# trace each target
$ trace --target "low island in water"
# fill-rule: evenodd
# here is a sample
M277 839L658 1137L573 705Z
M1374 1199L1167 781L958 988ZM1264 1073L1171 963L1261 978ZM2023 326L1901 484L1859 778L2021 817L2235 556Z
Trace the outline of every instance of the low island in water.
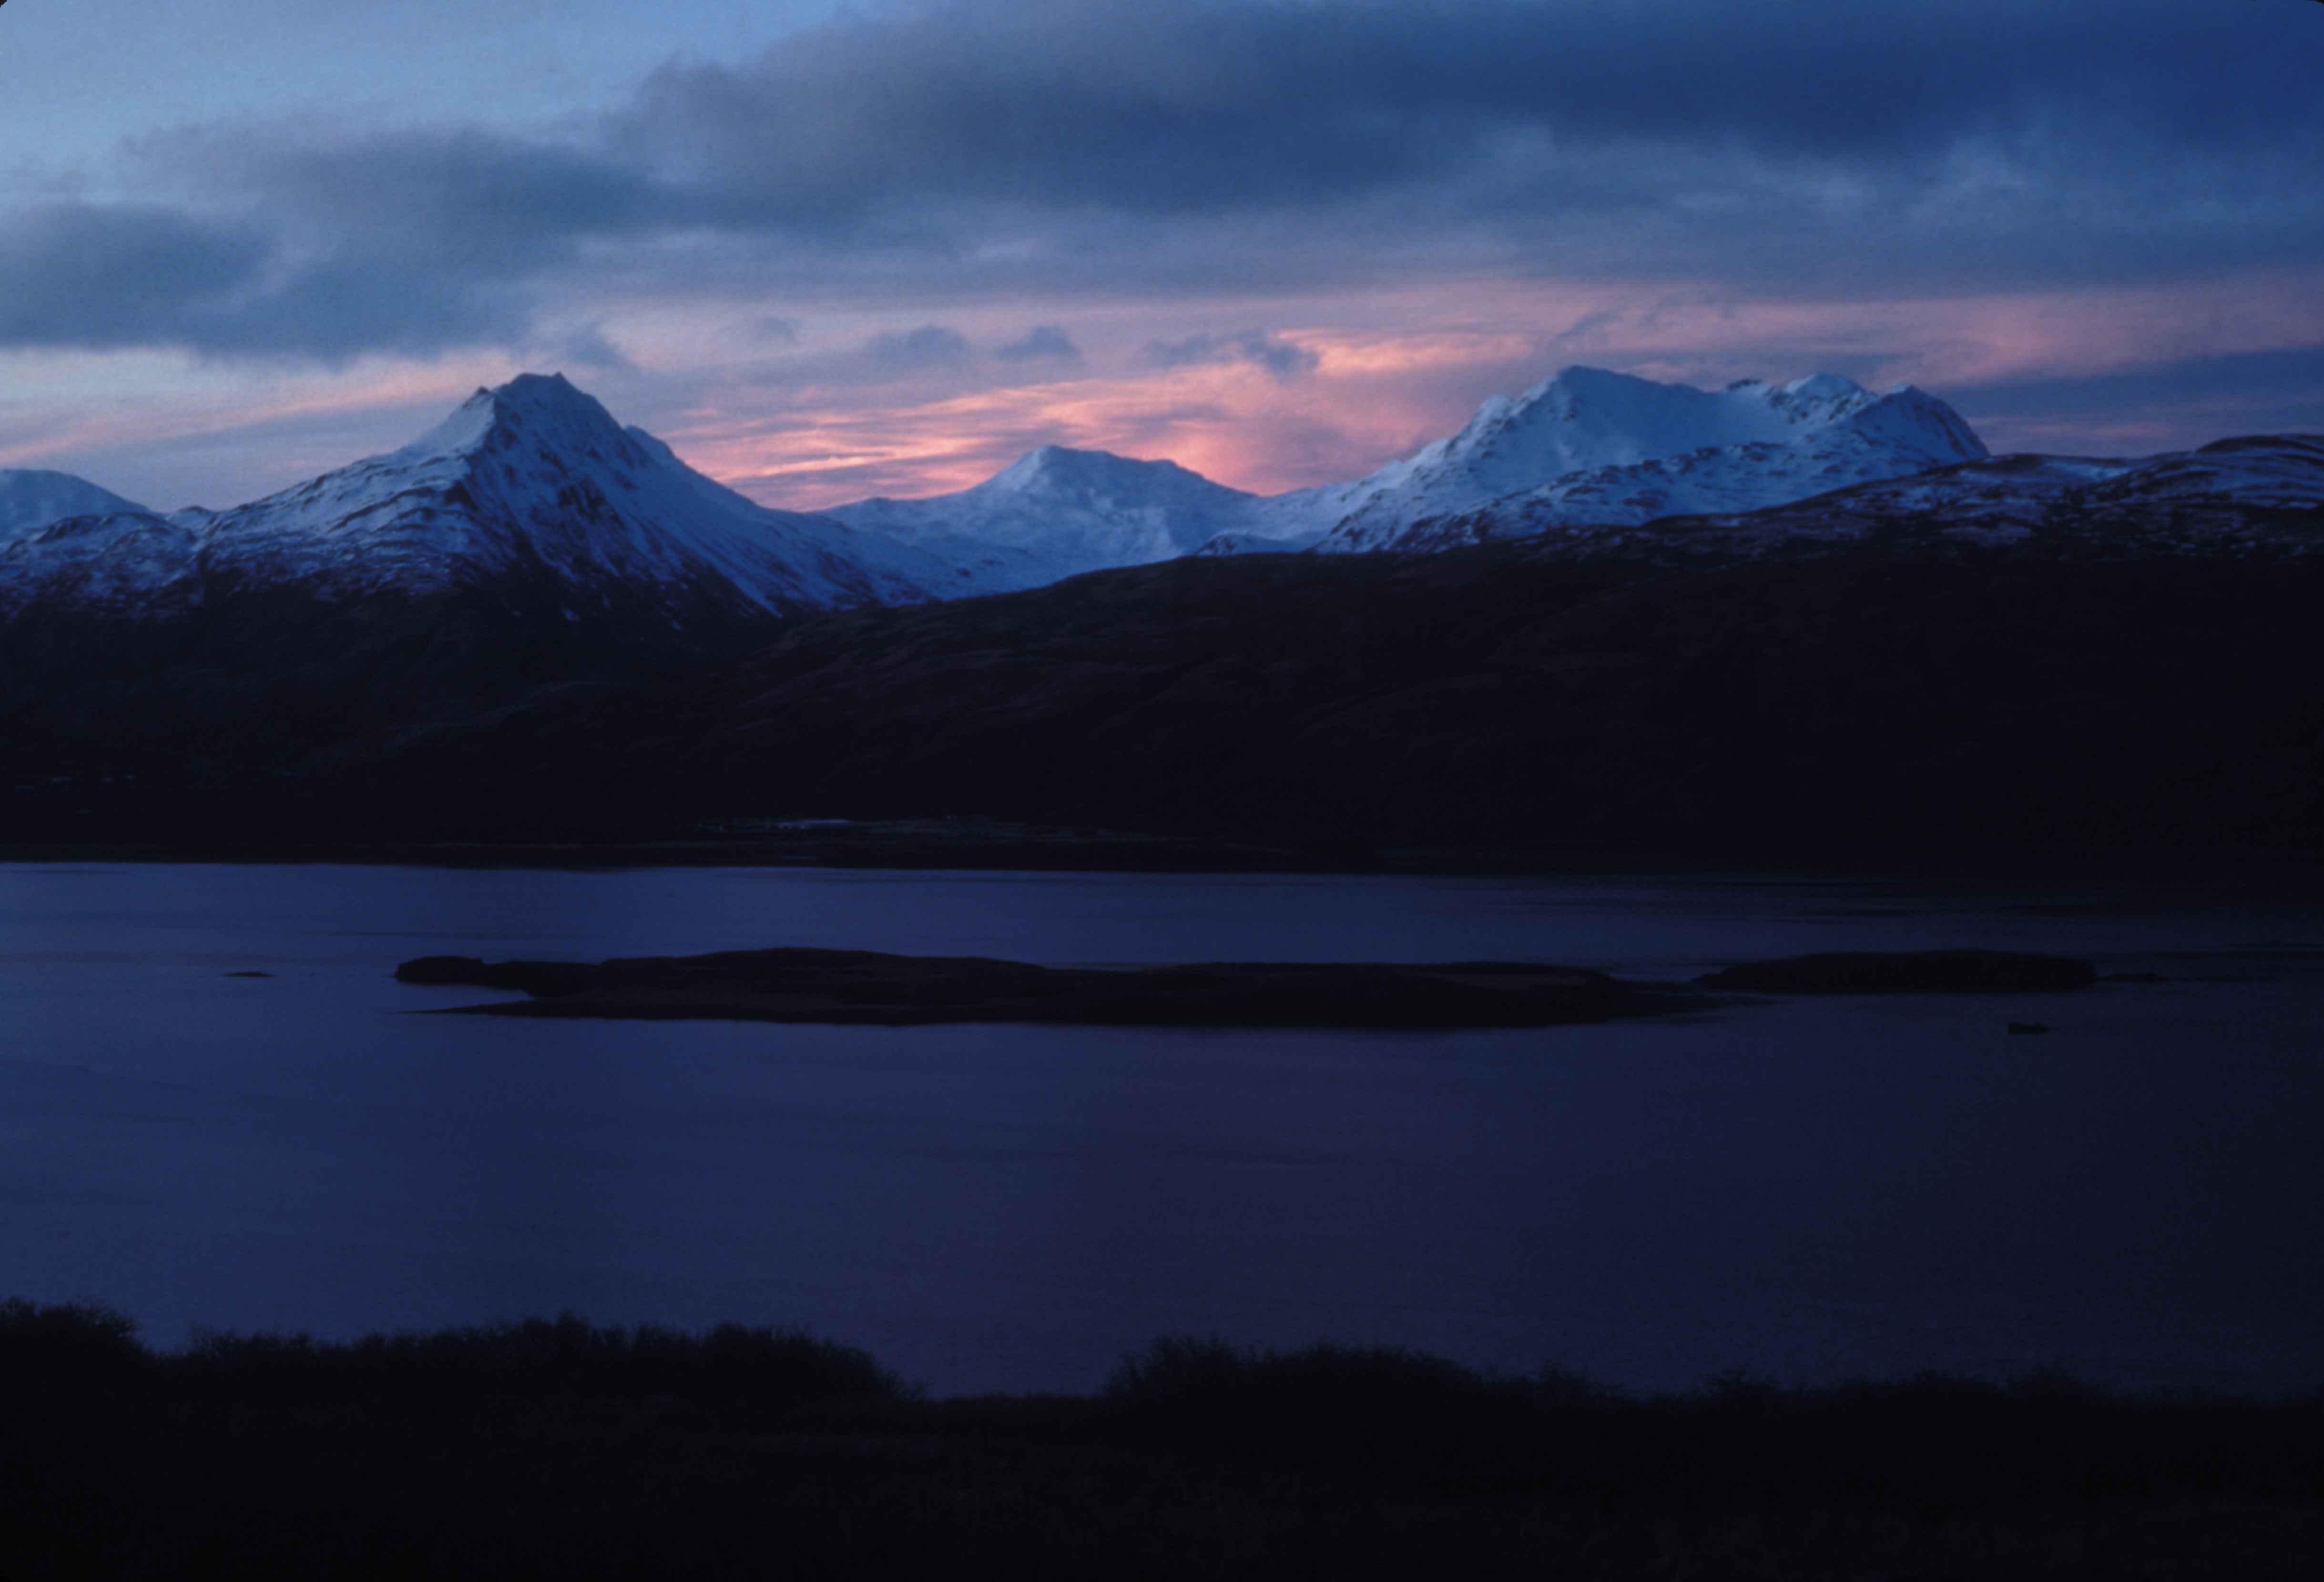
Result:
M2058 956L1979 950L1838 953L1745 964L1684 984L1631 982L1588 969L1525 962L1382 963L1215 962L1120 969L1050 967L990 958L936 957L797 947L586 963L429 956L402 962L395 976L406 983L522 991L530 998L456 1007L457 1012L510 1016L908 1026L973 1022L1101 1026L1278 1026L1404 1028L1518 1027L1582 1024L1696 1009L1714 1002L1710 991L1826 992L2062 989L2096 981L2090 963Z

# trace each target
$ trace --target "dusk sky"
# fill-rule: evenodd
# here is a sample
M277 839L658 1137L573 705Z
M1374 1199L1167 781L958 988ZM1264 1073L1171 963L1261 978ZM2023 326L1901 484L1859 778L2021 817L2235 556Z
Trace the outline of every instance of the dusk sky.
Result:
M1267 492L1359 474L1571 362L1705 384L1831 370L1877 385L1910 380L1954 402L1996 448L2139 454L2240 433L2324 428L2324 7L2308 0L1962 0L1915 7L1851 0L14 0L0 8L0 464L69 470L156 507L233 504L414 437L475 386L557 368L700 466L770 504L797 507L963 487L1045 441L1175 458L1223 482Z

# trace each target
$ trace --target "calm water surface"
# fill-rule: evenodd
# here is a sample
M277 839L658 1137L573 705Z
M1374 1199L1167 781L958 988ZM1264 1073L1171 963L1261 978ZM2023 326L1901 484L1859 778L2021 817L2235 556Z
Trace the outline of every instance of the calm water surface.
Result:
M1768 879L1492 879L659 870L592 873L397 868L0 865L0 1294L109 1301L171 1345L196 1325L336 1335L574 1310L603 1321L795 1323L862 1346L936 1391L1093 1387L1120 1355L1164 1333L1217 1334L1243 1343L1394 1342L1509 1371L1555 1362L1629 1387L1680 1387L1734 1366L1799 1382L1935 1368L2005 1375L2051 1364L2115 1383L2283 1392L2324 1384L2324 909L2181 889L1974 890ZM780 944L987 954L1050 962L1533 958L1661 977L1801 950L1978 944L2071 952L2169 980L2030 997L1868 997L1760 1004L1644 1025L1452 1035L528 1022L411 1015L478 996L393 984L395 962L425 952L594 958ZM2049 1037L2009 1037L2010 1019L2049 1023Z

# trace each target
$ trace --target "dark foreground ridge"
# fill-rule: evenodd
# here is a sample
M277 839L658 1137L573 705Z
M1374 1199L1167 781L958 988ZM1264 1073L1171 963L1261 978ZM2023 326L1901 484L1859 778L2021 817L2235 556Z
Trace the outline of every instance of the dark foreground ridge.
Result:
M1704 998L1685 989L1631 984L1586 970L1517 963L1387 964L1208 963L1127 970L1064 969L983 958L916 957L866 952L787 948L681 957L619 959L596 964L425 957L400 964L395 976L406 983L521 990L535 998L458 1008L477 1014L663 1019L707 1018L896 1026L974 1022L1135 1026L1298 1026L1413 1028L1536 1026L1594 1022L1694 1007Z
M972 1575L1120 1579L1323 1576L1855 1578L2312 1577L2324 1561L2324 1394L2280 1403L2111 1395L2045 1375L2006 1385L1940 1378L1799 1391L1731 1377L1689 1394L1637 1399L1549 1368L1530 1378L1493 1377L1406 1350L1331 1347L1260 1355L1213 1341L1165 1340L1126 1360L1097 1395L926 1400L861 1351L796 1333L729 1326L703 1334L598 1328L574 1318L324 1344L302 1337L208 1335L183 1352L153 1352L106 1309L0 1304L0 1575L19 1582L106 1577L670 1579Z
M697 1018L894 1026L973 1022L1136 1026L1405 1028L1514 1027L1581 1024L1702 1008L1707 998L1684 987L1627 982L1591 970L1526 963L1206 963L1122 970L1052 968L994 959L918 957L867 952L786 948L677 957L616 959L595 964L429 956L401 962L394 976L407 984L521 990L531 999L456 1007L463 1014L645 1019ZM2075 989L2097 980L2087 961L1996 950L1826 954L1734 967L1696 980L1704 989L1751 992L1975 991Z
M1908 531L1726 563L1557 559L1553 542L1490 544L1431 555L1259 556L1125 567L1018 593L820 615L785 625L753 651L676 655L567 621L546 590L516 626L480 592L447 606L209 594L180 621L98 627L30 613L0 624L0 785L11 850L282 860L798 862L890 866L1554 871L1573 862L1935 873L2265 861L2324 851L2324 556L2269 553L2273 529L2200 555L2090 528L1984 547L1957 543L1935 519Z

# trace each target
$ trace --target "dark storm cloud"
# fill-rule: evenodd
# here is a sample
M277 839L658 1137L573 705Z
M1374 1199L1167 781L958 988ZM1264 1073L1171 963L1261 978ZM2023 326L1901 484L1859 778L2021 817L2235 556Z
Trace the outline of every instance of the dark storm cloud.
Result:
M992 353L995 358L1007 363L1042 361L1077 364L1083 361L1082 351L1063 328L1053 326L1036 326L1018 340L1003 345Z
M0 344L25 346L118 346L179 338L186 326L232 316L238 302L258 287L273 249L263 233L153 207L109 208L68 204L13 215L0 233Z
M949 327L929 325L906 331L882 333L869 339L854 355L870 369L888 373L908 373L960 366L971 361L973 354L964 336Z
M1240 363L1258 365L1277 380L1286 382L1313 372L1320 361L1314 353L1260 330L1250 330L1229 336L1198 336L1175 342L1152 342L1145 348L1144 358L1150 365L1164 368Z
M524 342L559 288L584 277L670 289L844 282L852 292L1294 286L1463 264L1605 277L1685 276L1756 291L1941 290L2175 276L2323 255L2324 9L2287 0L1967 0L1912 9L1828 0L1749 6L1712 0L1196 1L1158 8L1017 0L909 7L840 20L795 36L751 65L666 67L623 106L555 142L455 129L338 139L281 129L180 137L149 150L147 170L187 206L1 217L0 271L0 343L63 345L179 344L207 352L322 355ZM97 267L73 301L57 295L82 245L60 235L87 225Z
M2316 126L2312 58L2299 58L2306 15L2279 4L2274 47L2265 35L2267 0L2198 6L2159 0L1971 0L1913 9L1829 0L1754 6L1696 0L1477 0L1472 5L1194 3L1151 9L1038 1L921 10L906 21L843 23L805 36L750 67L671 67L651 79L623 124L642 146L747 210L796 221L859 212L889 194L1073 203L1163 213L1317 201L1418 180L1460 179L1513 133L1591 143L1669 141L1830 161L1922 162L1965 134L2020 130L2047 115L2117 120L2181 145L2273 144L2292 125Z
M964 333L947 325L929 324L908 329L880 332L847 344L810 348L761 361L748 376L748 382L764 388L822 389L899 385L955 385L974 373L977 353Z
M463 345L521 343L532 336L539 281L572 265L589 241L657 234L684 220L683 208L646 177L595 151L531 145L469 130L339 140L266 130L189 135L147 155L147 170L248 218L269 235L269 263L228 310L185 317L167 338L207 354L300 354L337 361L375 350L422 354Z
M302 258L290 256L279 233L258 225L147 207L113 208L82 205L14 215L0 235L0 346L99 348L164 345L224 354L288 354L335 362L380 349L423 353L503 338L526 324L529 308L504 279L450 270L383 248L339 247Z

